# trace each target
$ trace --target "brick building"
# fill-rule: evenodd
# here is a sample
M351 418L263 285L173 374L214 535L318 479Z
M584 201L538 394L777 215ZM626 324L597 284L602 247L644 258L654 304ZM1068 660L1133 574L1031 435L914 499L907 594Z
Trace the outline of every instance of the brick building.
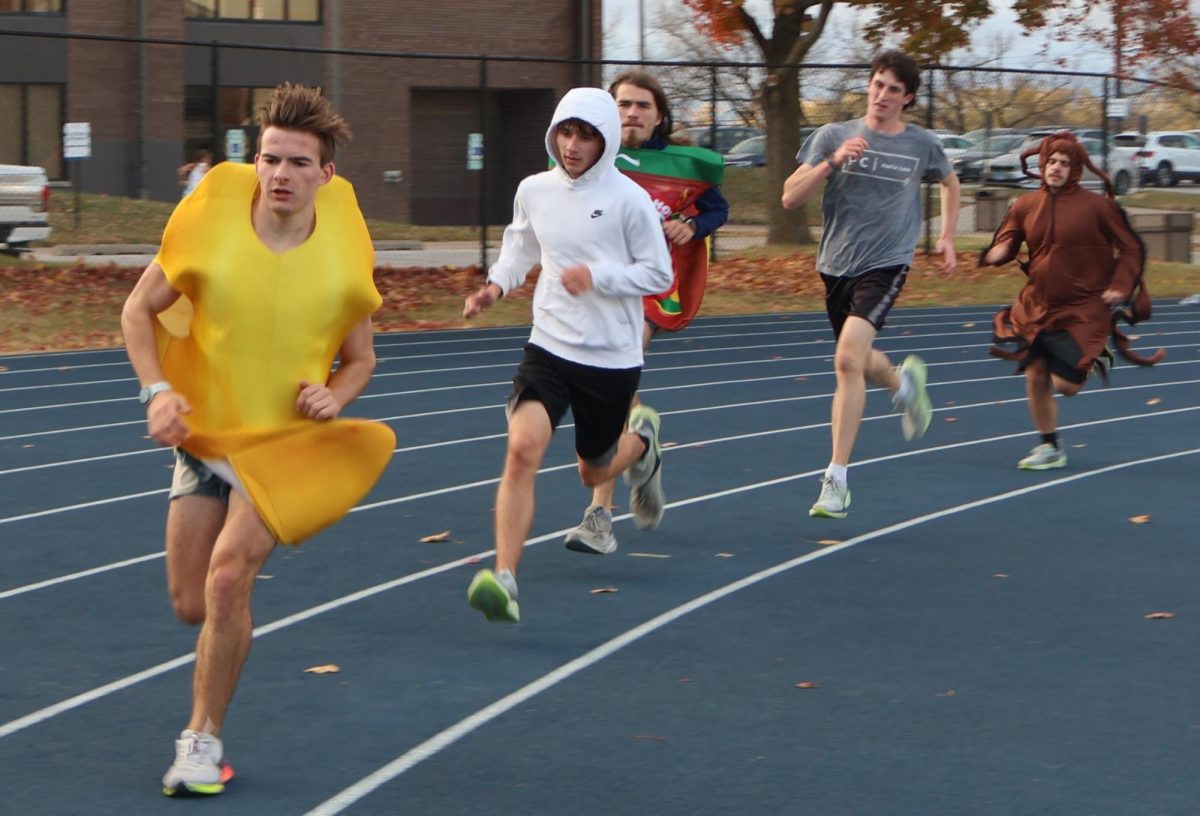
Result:
M352 127L356 139L337 156L338 172L353 181L367 217L415 223L478 223L484 188L489 222L505 222L518 179L545 166L544 131L557 98L571 86L598 83L598 69L571 60L600 58L601 0L147 0L0 0L0 163L38 164L60 179L76 171L84 191L167 200L178 198L177 168L200 148L211 147L219 160L245 143L244 161L253 159L255 111L272 87L284 80L322 86ZM62 124L87 121L92 129L92 156L72 164L62 159ZM153 38L190 43L183 45L56 37L65 34ZM486 162L483 171L467 156L482 140Z

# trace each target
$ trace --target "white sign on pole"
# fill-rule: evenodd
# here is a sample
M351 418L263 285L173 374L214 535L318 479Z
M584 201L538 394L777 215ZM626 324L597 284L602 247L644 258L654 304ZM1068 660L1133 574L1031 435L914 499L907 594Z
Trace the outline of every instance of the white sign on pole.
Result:
M63 125L63 156L67 159L82 159L91 157L91 140L90 123L82 122L68 122Z
M467 163L466 165L468 170L482 170L484 161L484 145L482 133L467 133Z
M245 159L246 145L246 132L242 129L231 129L226 131L225 138L225 148L226 160L235 163L243 163Z
M1126 98L1110 98L1108 102L1107 117L1112 118L1122 119L1129 116L1131 107L1130 100Z

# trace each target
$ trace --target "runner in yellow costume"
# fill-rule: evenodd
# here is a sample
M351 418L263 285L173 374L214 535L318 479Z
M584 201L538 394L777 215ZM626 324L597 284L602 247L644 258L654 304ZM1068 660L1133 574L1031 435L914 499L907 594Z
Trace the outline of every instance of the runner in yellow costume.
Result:
M334 175L333 150L349 138L349 128L316 90L284 84L260 113L261 137L254 165L218 164L178 206L165 231L161 249L127 301L121 318L130 360L141 384L151 438L177 450L167 527L167 582L176 614L186 622L203 624L197 641L192 717L176 742L176 759L163 778L163 793L219 794L231 775L219 735L251 638L250 595L256 576L276 543L295 544L338 520L373 487L394 449L395 435L383 423L336 418L366 386L376 363L370 315L382 302L373 284L373 247L350 184Z

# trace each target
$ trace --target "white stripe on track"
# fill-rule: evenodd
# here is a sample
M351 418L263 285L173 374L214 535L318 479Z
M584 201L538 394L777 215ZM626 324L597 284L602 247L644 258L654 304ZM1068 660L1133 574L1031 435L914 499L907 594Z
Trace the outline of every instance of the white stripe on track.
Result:
M0 725L0 739L50 719L56 716L194 661L193 652L72 697ZM269 634L328 611L332 611L403 585L462 566L472 564L493 554L493 550L490 549L364 589L294 614L255 629L252 637ZM819 469L740 486L668 503L667 509L695 504L812 477L824 471ZM857 467L964 447L1000 441L1029 434L1024 432L956 443L877 457L856 463ZM1064 426L1064 429L1138 419L1200 409L1200 405L1185 409L1122 417ZM571 528L564 528L525 541L525 547L559 538ZM1062 478L1059 483L1109 471L1120 466L1108 466L1097 470ZM1148 462L1198 452L1194 450L1183 453L1175 453L1137 461ZM616 517L614 521L630 518L629 513ZM1027 492L1038 487L1022 489Z
M856 536L841 543L820 549L767 568L692 599L630 629L551 671L536 680L497 700L431 737L309 811L305 816L334 816L386 784L511 710L647 636L692 613L736 593L793 569L867 542L944 518L1077 481L1118 471L1200 453L1199 448L1115 464L990 496L916 517Z

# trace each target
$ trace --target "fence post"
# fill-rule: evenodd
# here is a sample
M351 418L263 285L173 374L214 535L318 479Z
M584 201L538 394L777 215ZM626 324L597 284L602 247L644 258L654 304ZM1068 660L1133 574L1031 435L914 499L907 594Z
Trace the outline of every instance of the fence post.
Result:
M713 64L709 66L710 82L710 105L712 113L711 136L711 144L714 151L718 149L717 140L717 66ZM718 239L717 234L720 230L715 230L710 234L709 253L709 260L715 260L716 256Z
M219 139L219 50L218 41L212 40L210 47L210 90L211 94L210 123L210 148L215 162L218 156L225 158Z
M1108 127L1109 85L1107 74L1103 79L1102 86L1101 115L1102 119L1101 123L1102 139L1102 169L1107 176L1109 171L1109 147L1108 142L1109 132Z
M489 154L494 147L490 143L488 128L488 60L486 56L480 57L479 99L480 132L483 140L483 160L479 172L480 263L481 273L486 277L488 266L487 248L488 240L488 208L487 204L488 192L487 176L489 163Z
M924 247L926 255L933 251L932 234L932 184L925 182L925 228ZM934 119L933 114L934 98L933 94L934 80L934 67L930 65L929 70L926 93L926 128L932 131ZM942 217L946 217L943 212Z

